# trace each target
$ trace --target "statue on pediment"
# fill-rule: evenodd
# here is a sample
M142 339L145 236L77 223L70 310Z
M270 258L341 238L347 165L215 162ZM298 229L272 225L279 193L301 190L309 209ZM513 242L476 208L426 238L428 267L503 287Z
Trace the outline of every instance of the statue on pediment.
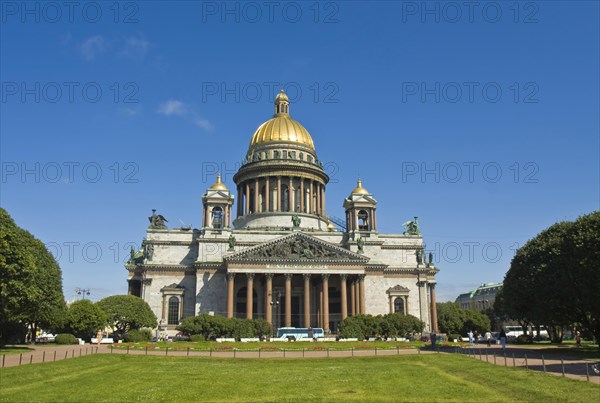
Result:
M169 221L163 216L159 214L157 216L156 211L156 209L152 209L152 215L148 218L150 222L149 228L154 229L167 229L166 225L164 224Z
M407 221L402 225L406 227L406 231L402 234L407 235L421 235L421 234L418 223L418 218L419 217L415 216L413 221Z

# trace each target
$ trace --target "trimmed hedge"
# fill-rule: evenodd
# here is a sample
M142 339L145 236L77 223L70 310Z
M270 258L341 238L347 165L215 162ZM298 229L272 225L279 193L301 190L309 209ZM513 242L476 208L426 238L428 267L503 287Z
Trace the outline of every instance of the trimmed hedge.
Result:
M125 335L124 340L126 342L134 342L132 343L151 341L152 339L152 331L149 329L132 329Z
M200 342L205 341L205 339L203 335L199 334L195 334L190 336L190 341L193 342Z
M78 344L79 342L77 338L72 334L68 334L64 333L66 334L58 334L55 338L55 343L58 344Z

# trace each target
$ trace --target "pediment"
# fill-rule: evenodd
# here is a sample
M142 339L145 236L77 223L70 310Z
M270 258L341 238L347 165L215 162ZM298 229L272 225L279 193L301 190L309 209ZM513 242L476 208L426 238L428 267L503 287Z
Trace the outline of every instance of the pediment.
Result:
M405 287L400 285L396 285L396 286L389 288L387 291L388 294L400 294L409 293L410 290L409 289Z
M297 232L292 234L273 240L264 243L234 254L225 257L225 262L245 262L268 261L276 261L295 262L309 264L312 262L363 264L367 262L369 258L360 254L354 253L338 246L321 240L317 238L300 232Z

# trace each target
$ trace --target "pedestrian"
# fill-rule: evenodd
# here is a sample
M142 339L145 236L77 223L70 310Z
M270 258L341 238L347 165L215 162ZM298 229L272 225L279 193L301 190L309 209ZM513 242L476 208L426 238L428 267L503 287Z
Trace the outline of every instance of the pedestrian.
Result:
M499 335L502 347L502 350L505 351L506 347L506 342L507 338L506 333L504 329L502 329Z
M575 339L576 341L576 345L577 347L581 347L581 335L579 331L578 332L577 330Z
M98 330L96 337L97 335L97 342L98 346L100 345L103 337L103 333L102 330Z
M490 331L489 330L485 332L485 337L487 344L488 347L491 347L491 342L492 336Z
M433 330L430 335L431 344L432 350L435 350L436 346L436 342L437 336L435 332Z
M473 342L474 336L473 331L471 330L469 330L468 334L469 346L473 346L474 344L474 340Z

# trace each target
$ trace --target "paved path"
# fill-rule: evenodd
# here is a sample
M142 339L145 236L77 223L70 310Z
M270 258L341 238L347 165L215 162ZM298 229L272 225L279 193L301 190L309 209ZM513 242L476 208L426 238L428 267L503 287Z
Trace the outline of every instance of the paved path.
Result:
M139 349L111 349L109 345L67 345L63 346L55 345L39 345L22 347L33 348L32 352L25 352L21 354L6 354L1 356L1 366L6 367L56 361L94 354L115 354L177 356L188 357L251 358L307 358L377 356L426 354L436 354L430 350L406 349L372 350L358 349L336 350L314 350L310 351L292 350L281 351L255 350L250 351L230 350L195 351L180 348L138 350ZM531 349L510 346L504 353L500 347L475 346L474 348L445 348L440 353L453 353L462 354L492 364L509 367L525 367L531 370L544 371L559 376L564 376L574 379L587 380L589 375L589 381L600 385L600 375L594 373L591 366L595 361L555 354L542 356L541 352Z

